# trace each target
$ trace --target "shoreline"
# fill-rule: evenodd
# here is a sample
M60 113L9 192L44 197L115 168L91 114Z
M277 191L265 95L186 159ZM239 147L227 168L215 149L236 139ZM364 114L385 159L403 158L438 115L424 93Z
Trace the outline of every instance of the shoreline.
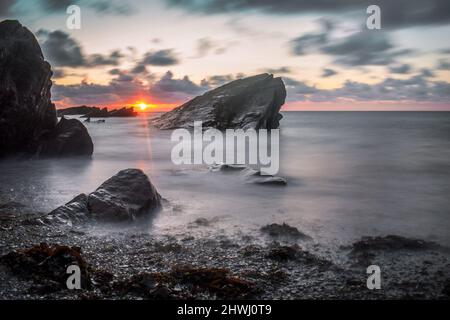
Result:
M343 258L343 263L334 262L320 256L319 251L306 250L302 242L307 240L292 238L275 238L267 244L256 236L243 236L239 240L220 235L216 236L176 238L172 236L152 236L148 229L122 230L117 227L115 231L99 234L87 224L72 227L56 225L33 225L19 213L23 208L20 204L11 203L8 210L17 212L8 216L2 212L0 242L0 252L2 257L13 251L32 247L41 243L80 248L82 258L88 266L91 284L89 289L69 290L59 283L49 279L46 274L18 273L0 260L0 296L5 299L264 299L450 299L450 250L435 243L398 237L379 237L363 239L347 247L341 247L335 254ZM381 290L369 290L366 285L367 278L366 267L372 264L381 265Z

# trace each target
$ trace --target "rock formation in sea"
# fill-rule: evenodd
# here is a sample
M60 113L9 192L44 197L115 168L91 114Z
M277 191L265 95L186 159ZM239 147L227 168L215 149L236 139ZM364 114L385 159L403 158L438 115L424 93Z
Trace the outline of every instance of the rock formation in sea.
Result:
M62 109L57 109L57 116L60 117L70 115L84 115L89 113L93 111L102 110L98 107L90 106L83 105L81 106L70 107Z
M133 117L137 116L137 112L135 111L133 107L125 107L109 111L105 106L104 108L85 106L79 106L75 107L71 107L63 109L57 109L57 116L74 115L82 115L82 118L96 118L117 117Z
M106 181L93 192L88 195L82 194L79 195L65 205L59 207L40 219L44 223L68 223L70 224L90 219L103 222L115 222L132 221L142 217L148 217L162 208L161 197L147 176L140 169L126 169L121 171Z
M13 20L0 21L0 156L21 154L26 155L55 156L78 155L87 155L86 148L78 149L80 140L84 140L83 145L90 145L92 142L87 130L78 130L81 123L69 122L58 125L55 107L51 100L51 79L52 73L50 64L45 61L40 47L34 35L17 21ZM77 131L78 135L77 139L73 139L73 131ZM52 145L60 149L51 149Z
M123 108L110 111L109 113L109 117L132 117L137 116L137 112L131 107L123 107Z
M287 179L283 177L270 175L265 175L261 174L261 170L257 170L248 166L244 165L215 164L208 167L210 172L233 173L239 173L239 175L245 183L254 184L266 185L281 186L287 186Z
M152 124L159 129L192 128L194 121L203 121L203 127L213 127L219 129L235 129L239 128L246 129L250 128L259 129L273 129L279 127L279 122L282 117L279 111L281 106L285 103L286 91L282 78L275 78L270 74L261 74L252 77L236 80L205 93L168 112L153 120Z

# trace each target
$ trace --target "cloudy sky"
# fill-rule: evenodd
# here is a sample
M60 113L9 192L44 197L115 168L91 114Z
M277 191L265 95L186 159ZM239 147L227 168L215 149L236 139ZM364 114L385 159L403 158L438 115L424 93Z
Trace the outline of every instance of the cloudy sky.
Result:
M237 78L267 72L283 77L289 95L284 110L450 110L450 0L343 0L339 1L319 0L308 1L290 0L157 0L150 1L78 0L0 0L0 19L17 19L35 33L54 72L53 100L60 107L84 104L116 107L144 101L155 106L155 110L166 110L210 89ZM81 7L81 30L71 30L66 27L66 9L71 3ZM367 8L371 3L381 6L381 30L366 29Z

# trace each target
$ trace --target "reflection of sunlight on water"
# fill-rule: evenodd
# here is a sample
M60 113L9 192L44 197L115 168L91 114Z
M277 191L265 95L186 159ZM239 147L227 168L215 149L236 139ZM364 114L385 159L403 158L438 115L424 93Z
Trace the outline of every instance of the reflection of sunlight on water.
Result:
M245 185L235 176L207 172L205 166L174 166L170 159L171 146L170 131L160 131L148 126L147 115L134 118L108 118L105 124L88 123L87 126L95 144L93 160L60 159L28 161L0 162L0 195L29 205L41 211L48 211L70 200L80 193L91 193L104 181L124 168L139 168L146 172L162 196L171 202L156 218L151 232L187 235L223 234L228 235L259 235L259 228L266 223L287 223L312 236L316 241L337 245L365 235L387 234L391 233L422 238L432 238L450 244L450 218L449 214L450 168L448 161L450 157L449 115L440 115L365 113L287 113L282 121L280 158L281 166L280 175L288 177L288 186L283 188ZM211 223L207 226L198 226L192 223L199 218L205 218Z

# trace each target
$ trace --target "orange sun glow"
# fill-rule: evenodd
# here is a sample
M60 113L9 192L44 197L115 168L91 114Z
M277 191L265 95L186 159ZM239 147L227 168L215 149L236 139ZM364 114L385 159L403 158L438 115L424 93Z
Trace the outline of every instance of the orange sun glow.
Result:
M145 102L140 101L136 103L133 106L140 111L145 111L154 106Z

